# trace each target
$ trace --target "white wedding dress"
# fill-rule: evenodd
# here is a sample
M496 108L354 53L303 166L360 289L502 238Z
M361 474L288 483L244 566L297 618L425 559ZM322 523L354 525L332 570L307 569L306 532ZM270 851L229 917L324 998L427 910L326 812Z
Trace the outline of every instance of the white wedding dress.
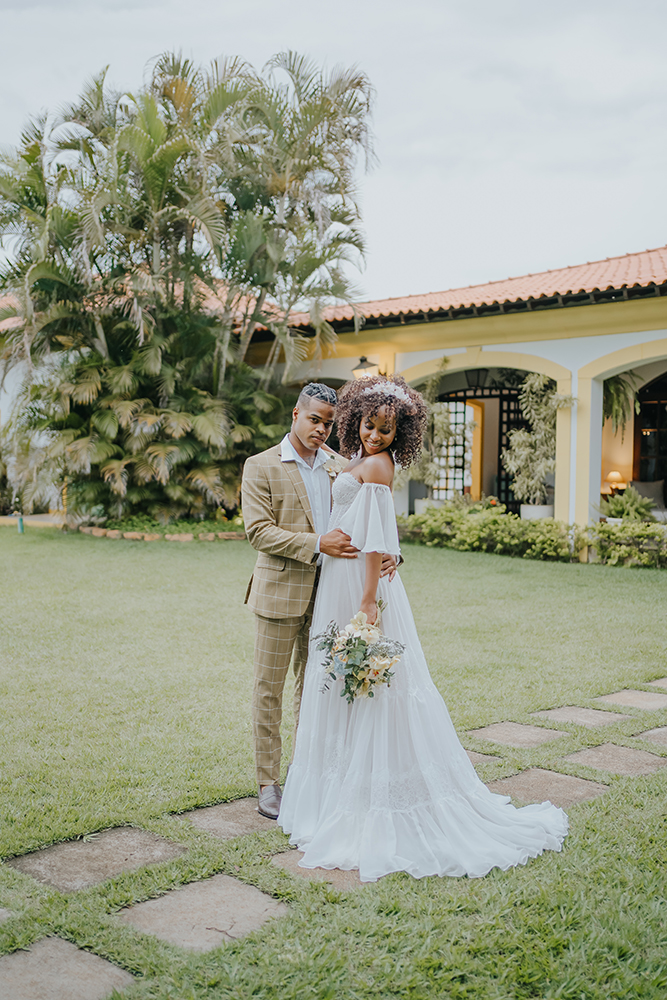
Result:
M359 870L361 880L370 882L394 871L405 871L418 878L433 875L480 877L494 867L506 870L548 850L560 850L569 825L565 812L548 802L515 809L508 797L491 793L480 780L459 741L444 702L432 680L419 641L407 596L400 578L379 580L378 596L388 604L381 621L384 633L406 645L390 685L377 688L374 699L358 698L350 705L340 694L343 681L332 681L324 692L323 656L313 638L333 619L342 629L359 609L365 578L365 557L350 560L324 557L312 624L310 648L294 757L285 786L278 822L303 853L302 866ZM399 553L398 533L390 488L377 484L362 484L348 472L335 480L329 529L340 526L362 552Z

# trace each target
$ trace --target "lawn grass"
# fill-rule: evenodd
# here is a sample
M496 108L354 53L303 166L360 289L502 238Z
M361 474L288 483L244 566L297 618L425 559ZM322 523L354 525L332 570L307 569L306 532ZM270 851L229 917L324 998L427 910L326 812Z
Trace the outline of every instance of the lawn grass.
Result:
M0 818L0 855L5 858L117 824L135 824L183 844L187 852L171 862L128 873L83 892L64 895L0 864L0 904L17 914L0 925L0 955L54 932L123 966L139 977L128 998L267 998L467 998L471 1000L661 998L667 994L665 883L667 774L625 780L562 762L566 752L609 741L636 747L635 733L667 723L667 712L626 711L632 719L597 731L559 723L569 737L535 750L511 750L463 736L464 745L499 756L480 771L486 781L536 764L609 783L606 795L570 810L572 832L561 855L549 854L516 871L492 873L482 880L391 877L350 894L303 882L269 863L287 842L279 830L220 843L174 814L254 791L249 715L252 655L252 617L241 604L255 558L246 542L176 545L110 541L40 529L22 535L0 527ZM593 705L592 698L623 686L637 687L665 674L667 574L659 571L544 563L406 545L404 577L427 657L459 732L504 719L537 723L529 712L565 704ZM226 872L290 903L290 915L241 941L199 956L165 944L114 921L118 908L217 872ZM292 720L286 697L285 732L288 753Z

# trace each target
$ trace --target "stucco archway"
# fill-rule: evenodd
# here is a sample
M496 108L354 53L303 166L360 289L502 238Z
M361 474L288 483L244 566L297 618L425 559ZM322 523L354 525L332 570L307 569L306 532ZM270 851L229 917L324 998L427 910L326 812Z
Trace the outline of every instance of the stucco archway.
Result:
M559 391L570 392L565 385L570 383L572 373L566 368L548 359L536 355L518 352L481 350L481 348L472 348L464 352L449 355L443 350L443 356L448 356L447 374L477 368L513 368L543 374L555 380L559 385ZM438 371L441 361L439 357L399 371L410 384L417 384Z
M520 352L483 350L477 346L464 352L448 355L445 350L442 354L448 357L447 374L478 368L514 368L528 372L535 372L548 376L556 381L559 392L566 395L572 393L572 374L570 370L551 360L537 355ZM572 409L566 408L558 411L557 426L557 443L554 502L556 519L570 520L570 466ZM411 367L400 372L410 384L418 384L438 371L442 359L435 358Z

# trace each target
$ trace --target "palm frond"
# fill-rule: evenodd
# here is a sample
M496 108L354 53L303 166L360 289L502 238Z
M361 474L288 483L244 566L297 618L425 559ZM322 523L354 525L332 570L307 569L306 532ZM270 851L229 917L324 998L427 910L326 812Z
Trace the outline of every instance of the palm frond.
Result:
M127 492L128 474L128 466L134 461L133 457L119 459L115 459L107 462L99 468L105 482L109 483L113 492L120 497L125 497Z
M192 429L197 439L206 445L212 445L219 448L224 447L229 431L229 425L227 415L223 409L218 408L206 410L191 417Z

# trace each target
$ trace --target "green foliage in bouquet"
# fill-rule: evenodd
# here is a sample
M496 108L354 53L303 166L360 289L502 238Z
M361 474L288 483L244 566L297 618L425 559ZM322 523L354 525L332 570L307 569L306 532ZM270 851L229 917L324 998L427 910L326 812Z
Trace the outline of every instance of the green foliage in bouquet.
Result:
M602 501L599 508L602 516L633 521L655 521L652 514L653 502L650 498L642 496L633 487L628 486L623 493L612 496L607 500Z
M358 612L344 629L340 630L336 622L332 620L325 630L314 637L318 642L317 649L327 651L323 663L326 673L323 691L329 690L328 680L343 680L341 697L345 697L350 704L358 697L374 698L374 688L382 684L389 685L394 674L392 669L400 659L405 649L404 645L382 634L378 624L368 625L366 613ZM378 615L386 607L382 601L378 601Z

